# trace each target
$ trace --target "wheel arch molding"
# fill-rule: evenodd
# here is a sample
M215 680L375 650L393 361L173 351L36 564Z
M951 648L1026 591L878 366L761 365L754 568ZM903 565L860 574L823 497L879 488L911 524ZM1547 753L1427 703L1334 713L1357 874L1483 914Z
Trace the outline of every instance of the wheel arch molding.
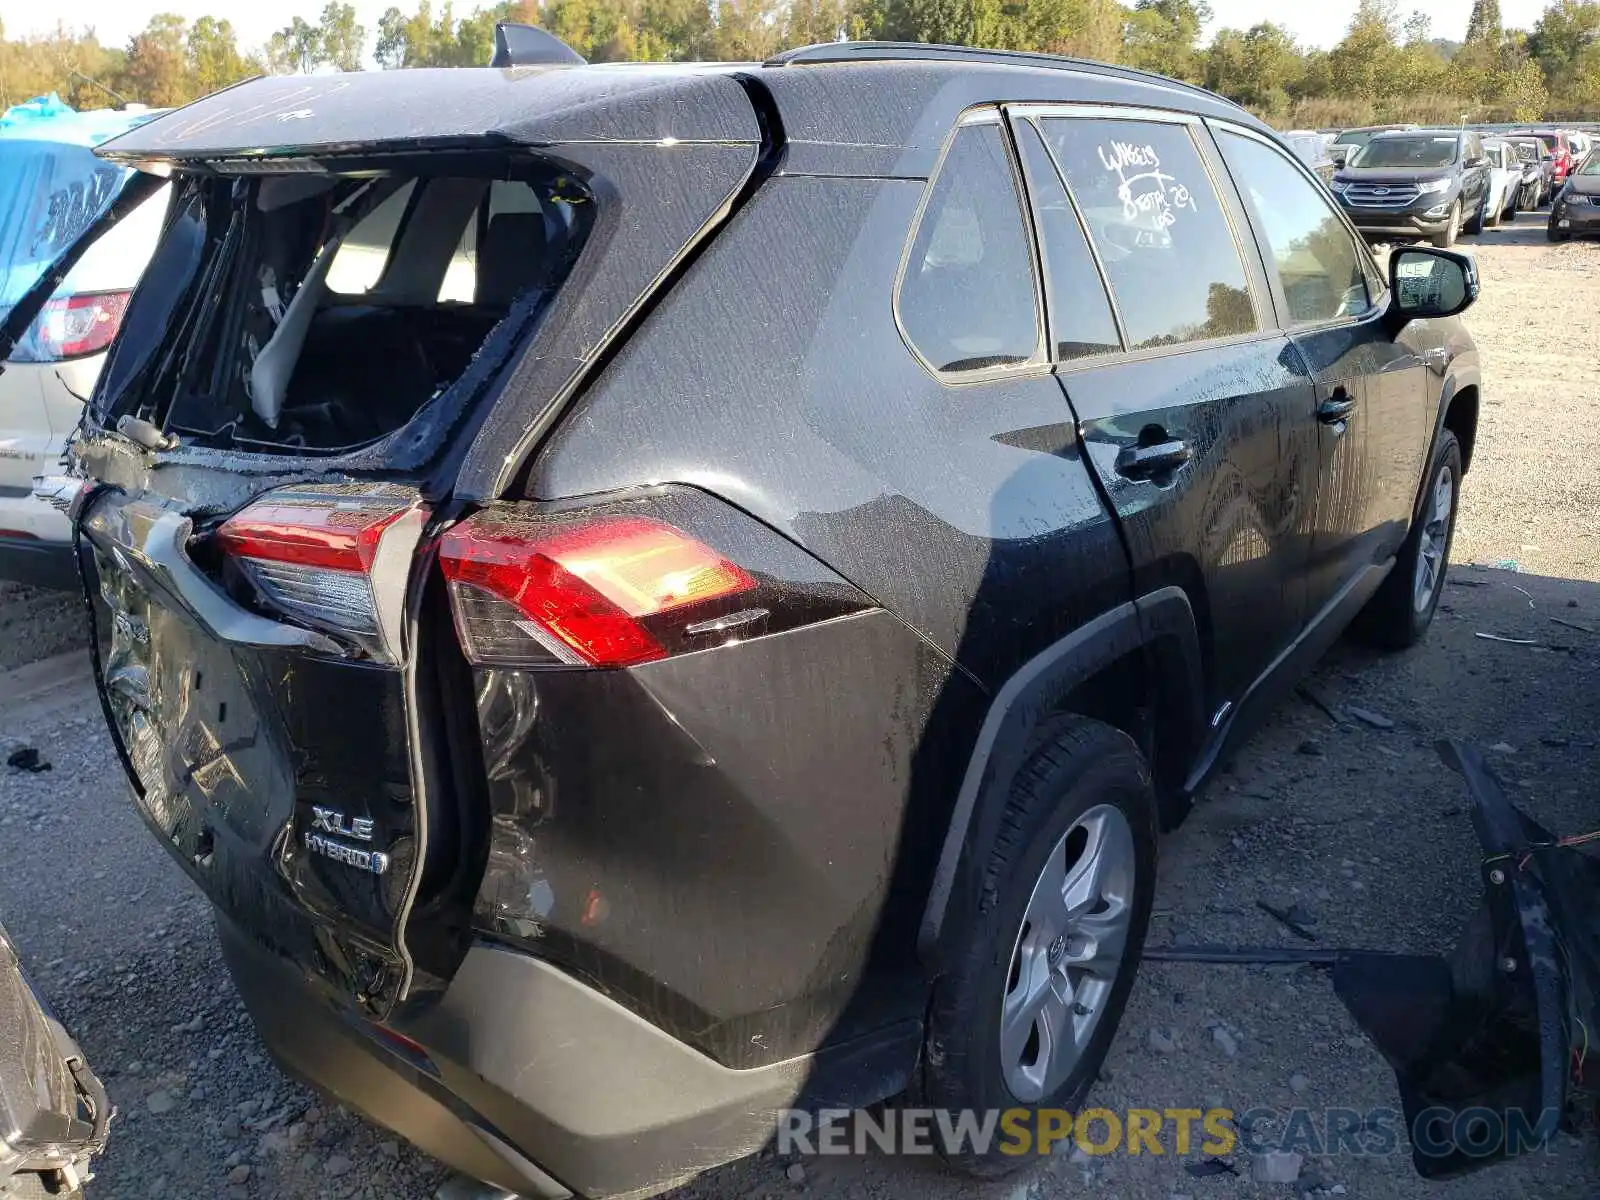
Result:
M1074 702L1096 683L1132 666L1143 690L1130 712L1138 715L1138 729L1126 729L1153 763L1163 828L1170 828L1186 814L1188 801L1178 785L1203 740L1203 664L1192 604L1183 589L1169 585L1103 612L1028 660L997 692L988 709L958 791L918 932L918 956L935 968L947 960L960 922L947 922L946 915L976 906L981 893L983 869L1013 782L1035 748L1037 733L1049 719L1064 712L1081 712Z

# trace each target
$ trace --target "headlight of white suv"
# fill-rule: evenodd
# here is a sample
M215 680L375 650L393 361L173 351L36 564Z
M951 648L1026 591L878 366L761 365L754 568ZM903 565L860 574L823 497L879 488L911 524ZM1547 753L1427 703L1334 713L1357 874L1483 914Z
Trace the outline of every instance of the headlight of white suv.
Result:
M1425 194L1444 192L1450 187L1453 181L1450 177L1421 182L1417 185L1420 193Z

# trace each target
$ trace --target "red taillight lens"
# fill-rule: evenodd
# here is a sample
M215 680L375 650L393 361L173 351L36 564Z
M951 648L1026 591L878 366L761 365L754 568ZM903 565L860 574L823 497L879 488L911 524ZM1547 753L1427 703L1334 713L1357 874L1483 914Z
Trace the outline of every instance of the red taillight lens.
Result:
M243 510L220 528L218 536L224 551L237 557L288 563L299 566L365 572L371 565L383 530L403 513L408 505L362 495L343 497L309 489L277 492Z
M383 533L416 505L415 492L385 485L310 485L273 491L227 520L216 533L221 550L242 567L251 582L274 607L317 626L369 637L379 634L379 618L370 581Z
M475 663L524 666L554 659L570 664L615 667L632 665L666 657L667 650L643 621L662 614L755 590L757 582L748 572L693 538L658 520L634 516L600 516L577 521L543 520L485 511L453 527L441 540L440 563L450 587L458 634L468 658Z
M64 360L96 353L107 348L115 338L131 295L127 290L60 297L48 301L11 354L14 360L43 362Z

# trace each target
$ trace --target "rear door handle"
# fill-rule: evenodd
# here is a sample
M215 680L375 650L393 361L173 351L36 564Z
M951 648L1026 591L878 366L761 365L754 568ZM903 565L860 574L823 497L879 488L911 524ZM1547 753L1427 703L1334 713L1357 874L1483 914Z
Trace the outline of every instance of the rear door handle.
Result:
M1334 424L1343 421L1352 413L1356 406L1356 401L1344 386L1339 386L1325 399L1318 404L1317 419L1324 424Z
M1161 474L1173 472L1188 462L1192 456L1192 449L1182 440L1175 439L1153 445L1126 447L1120 451L1115 461L1114 468L1119 475L1131 480L1146 480Z

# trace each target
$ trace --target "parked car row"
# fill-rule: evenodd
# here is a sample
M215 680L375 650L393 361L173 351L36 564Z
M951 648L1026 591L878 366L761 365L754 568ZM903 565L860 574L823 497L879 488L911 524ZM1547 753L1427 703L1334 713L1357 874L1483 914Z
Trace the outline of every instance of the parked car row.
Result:
M1345 131L1339 164L1330 186L1357 228L1373 239L1414 238L1430 240L1435 246L1450 247L1464 234L1477 234L1515 216L1518 211L1542 208L1561 190L1581 152L1587 154L1588 138L1562 131L1538 130L1515 131L1503 135L1462 128L1422 128L1415 126L1395 126Z
M1550 240L1562 240L1588 228L1589 175L1580 184L1575 177L1595 146L1595 136L1580 130L1547 126L1479 128L1467 127L1426 128L1409 122L1316 132L1296 129L1280 136L1325 180L1355 225L1371 239L1421 238L1443 247L1514 217L1520 211L1537 211L1560 197L1571 180L1570 199L1550 214Z

